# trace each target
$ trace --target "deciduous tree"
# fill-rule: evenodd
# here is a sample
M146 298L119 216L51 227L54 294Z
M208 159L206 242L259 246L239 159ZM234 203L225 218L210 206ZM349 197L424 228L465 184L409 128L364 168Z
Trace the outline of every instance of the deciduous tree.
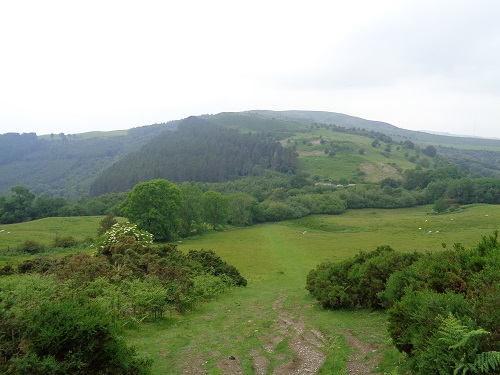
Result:
M180 211L182 204L182 197L180 188L168 180L160 179L156 179L146 182L138 183L129 193L127 197L120 207L123 214L131 221L138 224L139 228L147 231L151 233L159 240L171 240L178 236L181 224Z

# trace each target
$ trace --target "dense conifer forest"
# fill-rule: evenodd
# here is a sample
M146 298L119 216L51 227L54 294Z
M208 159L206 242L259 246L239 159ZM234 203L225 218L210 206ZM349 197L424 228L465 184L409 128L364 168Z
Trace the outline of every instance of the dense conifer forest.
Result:
M207 121L194 117L190 117L180 123L175 132L165 132L159 135L140 150L125 157L103 172L91 185L90 193L94 196L110 192L127 191L139 182L146 181L156 178L162 178L177 182L187 181L214 182L221 182L253 174L256 168L260 171L266 169L285 173L290 172L295 172L297 165L297 156L294 148L285 148L278 142L270 140L258 134L242 134L237 131L215 125Z

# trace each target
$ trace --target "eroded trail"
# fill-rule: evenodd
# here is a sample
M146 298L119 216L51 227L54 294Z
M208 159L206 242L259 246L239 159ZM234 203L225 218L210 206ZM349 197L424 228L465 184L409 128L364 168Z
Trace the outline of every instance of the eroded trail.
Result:
M272 373L276 375L297 374L315 374L319 369L325 360L326 356L321 349L325 346L326 340L318 330L306 330L305 326L306 316L295 317L288 311L283 308L283 304L286 299L286 295L282 290L279 297L273 304L272 309L278 313L278 318L275 324L271 326L275 331L264 336L265 342L261 348L257 348L253 351L254 357L252 363L256 374L263 375L268 373L269 360L261 352L263 350L268 353L272 354L279 343L286 340L290 348L294 355L290 360L276 367Z
M347 370L348 374L379 374L371 371L373 370L380 360L380 356L377 352L378 346L365 343L355 336L351 331L347 331L345 334L348 344L352 351L347 362Z
M278 297L272 304L271 308L274 313L275 319L268 329L258 333L257 340L261 345L251 348L249 352L218 359L217 367L222 370L222 374L245 374L240 361L243 356L249 356L251 363L252 373L258 375L272 374L277 375L290 375L317 374L326 359L326 352L329 348L330 344L319 330L312 328L307 328L307 317L300 314L301 308L288 309L284 306L287 299L286 291L281 290ZM346 363L346 370L348 374L377 374L372 372L380 360L380 356L378 352L379 346L366 343L358 338L350 331L338 332L345 336L348 346L352 351ZM186 364L183 374L205 374L209 373L203 368L206 361L198 356L198 361ZM287 356L282 350L277 350L278 345L286 345L291 354ZM215 352L210 355L219 357L220 353Z
M252 248L235 254L234 247L239 244L241 233L232 238L224 257L237 260L236 265L244 275L250 275L247 288L237 288L185 315L173 316L166 321L141 327L140 334L135 333L130 343L140 348L148 348L144 352L154 358L153 370L154 374L194 374L259 375L318 374L323 366L323 373L344 374L368 374L377 363L376 354L373 348L366 349L353 338L366 339L371 342L383 342L383 338L378 339L379 330L373 328L375 321L379 328L384 320L382 315L363 312L336 312L320 309L304 288L307 272L315 266L318 258L328 258L331 254L317 255L320 248L317 237L312 247L312 239L293 227L275 225L249 229L244 234L252 239ZM204 243L198 247L212 247L221 249L221 243L216 238L213 245ZM353 354L348 358L350 348Z

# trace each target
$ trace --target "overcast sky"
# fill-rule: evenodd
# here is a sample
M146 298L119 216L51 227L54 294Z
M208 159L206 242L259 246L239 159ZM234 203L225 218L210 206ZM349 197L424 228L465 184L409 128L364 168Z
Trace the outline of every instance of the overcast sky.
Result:
M75 133L97 130L123 129L184 118L191 115L258 109L281 110L317 110L337 112L373 120L386 121L401 128L500 138L500 1L494 0L397 0L220 1L216 0L140 1L50 1L0 0L0 132Z

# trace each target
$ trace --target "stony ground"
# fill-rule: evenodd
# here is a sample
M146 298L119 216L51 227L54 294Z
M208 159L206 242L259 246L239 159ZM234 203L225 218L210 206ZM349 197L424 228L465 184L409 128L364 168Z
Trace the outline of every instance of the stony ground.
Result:
M299 314L295 311L287 310L284 306L287 296L285 292L281 291L278 298L274 301L271 307L277 317L269 329L259 333L259 340L261 346L252 348L247 354L251 357L253 373L257 375L264 375L268 374L277 375L310 375L318 373L326 358L324 351L329 345L328 341L319 330L306 328L307 317ZM348 344L352 351L347 362L347 374L376 374L371 372L380 359L377 353L377 347L366 343L357 338L351 331L341 332L346 338ZM232 375L245 374L241 367L240 359L237 354L222 358L221 353L216 351L209 354L214 358L218 358L217 367L226 375ZM204 366L208 361L195 353L185 353L188 359L184 365L183 374L189 375L208 374L207 370ZM289 360L283 353L274 352L278 345L282 342L286 342L293 355ZM270 371L270 356L283 362ZM236 338L240 341L245 338Z

